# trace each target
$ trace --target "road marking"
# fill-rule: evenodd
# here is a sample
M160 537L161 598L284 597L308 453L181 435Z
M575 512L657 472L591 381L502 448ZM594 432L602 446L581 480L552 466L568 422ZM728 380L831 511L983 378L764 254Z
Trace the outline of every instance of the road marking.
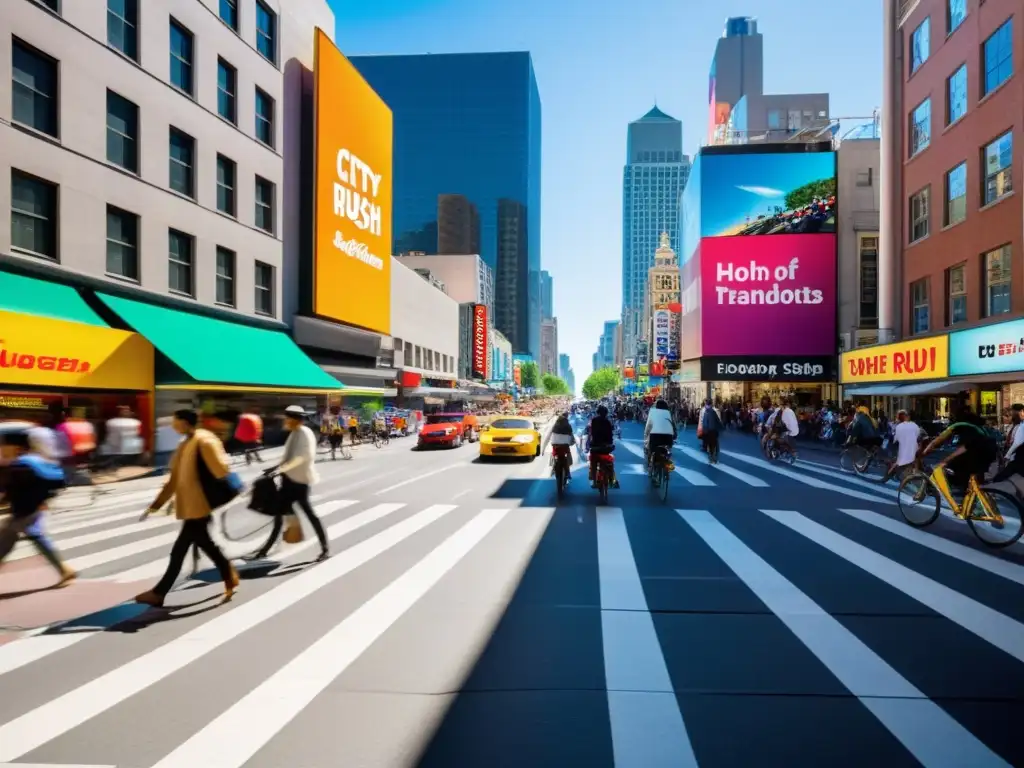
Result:
M730 466L721 464L709 464L708 466L719 471L723 472L748 485L754 487L769 487L769 484L757 477L741 471ZM687 456L695 460L706 462L706 456L700 452L691 448L677 445L674 449L682 452Z
M409 478L398 483L387 487L376 492L376 495L382 495L415 482L441 473L460 466L465 466L469 464L469 461L459 461L419 475Z
M761 512L917 601L1020 661L1024 661L1024 625L935 581L844 537L796 512L761 509Z
M455 505L434 505L357 544L314 568L302 572L269 591L216 616L203 624L151 652L136 658L0 726L0 761L13 761L75 728L171 675L191 663L266 621L406 540L455 509Z
M706 510L676 510L679 514L716 554L868 710L924 765L934 768L956 768L967 765L984 768L1008 765L957 721L915 687L838 621L760 557ZM788 519L797 513L761 511L776 519L784 515Z
M876 496L871 496L866 493L842 487L796 472L775 466L766 461L737 453L722 450L721 453L738 460L794 480L808 486L831 491L864 501L882 504L889 500Z
M56 546L62 551L68 550L139 533L148 532L160 527L165 527L178 521L172 518L158 518L106 530L64 539L55 539ZM22 549L18 552L12 554L10 559L15 560L23 559L37 554L34 548L28 550Z
M696 767L697 763L646 600L621 508L598 507L596 514L603 653L615 767L620 768Z
M0 768L118 768L114 765L70 764L62 763L58 764L41 764L35 763L31 764L21 763L0 763Z
M304 709L488 535L508 513L508 509L486 509L473 518L426 556L370 599L261 684L157 763L153 768L191 768L200 764L206 768L240 768Z
M454 495L452 499L453 501L467 494L472 492L472 489L468 488L461 491Z
M1001 577L1024 586L1024 567L1007 560L995 557L987 553L949 540L943 537L915 528L881 514L868 510L839 508L839 511L870 525L888 532Z

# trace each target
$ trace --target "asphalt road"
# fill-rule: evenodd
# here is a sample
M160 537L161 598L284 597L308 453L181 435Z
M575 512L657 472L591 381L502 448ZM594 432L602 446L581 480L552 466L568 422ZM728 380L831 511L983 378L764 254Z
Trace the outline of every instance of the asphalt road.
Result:
M231 604L221 604L215 572L183 579L163 610L146 609L126 601L159 577L177 524L170 520L136 521L157 481L130 482L90 506L54 513L48 527L83 579L68 590L0 599L0 624L23 623L42 600L76 618L33 630L0 646L0 764L115 766L119 768L344 768L416 766L686 768L921 765L954 768L1024 765L1024 548L995 553L983 549L961 523L942 517L930 530L914 530L899 520L893 491L842 474L818 454L792 468L762 461L751 438L725 435L719 465L708 467L692 432L681 436L668 503L655 499L641 470L641 426L628 424L615 454L622 486L600 510L583 472L576 472L567 496L559 505L546 461L479 465L475 446L421 454L399 439L381 450L361 449L352 461L324 462L314 495L332 540L333 558L314 567L315 542L277 549L270 561L242 566L243 586ZM21 548L0 582L4 592L42 570ZM263 524L249 512L228 510L228 531L237 538ZM232 556L253 550L263 533L224 546ZM79 606L99 595L107 602L87 615Z

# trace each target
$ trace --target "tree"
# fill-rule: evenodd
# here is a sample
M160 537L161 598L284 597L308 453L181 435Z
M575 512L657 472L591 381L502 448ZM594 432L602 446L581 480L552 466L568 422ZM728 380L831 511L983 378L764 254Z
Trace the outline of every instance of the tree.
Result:
M538 366L535 361L526 361L521 364L520 375L521 373L521 386L530 389L536 389L540 384L540 376Z
M826 198L836 194L836 178L828 178L810 182L788 192L785 197L785 203L787 210L795 210L809 205L815 197L820 198Z
M365 422L372 421L375 414L383 409L383 401L379 399L372 399L364 402L360 405L358 411L360 420Z
M617 389L621 382L621 378L619 369L615 367L606 367L593 372L585 381L582 388L582 392L587 399L598 399Z
M562 379L552 374L544 374L541 378L541 383L545 394L550 395L559 395L563 396L572 394L569 389L568 384Z

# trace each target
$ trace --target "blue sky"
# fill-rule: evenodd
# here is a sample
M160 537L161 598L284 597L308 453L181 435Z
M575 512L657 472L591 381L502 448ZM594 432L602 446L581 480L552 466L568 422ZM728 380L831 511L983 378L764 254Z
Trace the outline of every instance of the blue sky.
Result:
M702 177L701 216L702 236L718 236L738 224L742 224L762 214L771 214L773 205L785 208L784 199L789 192L810 182L833 177L835 167L835 155L831 153L810 154L772 154L734 155L706 157L701 161Z
M571 356L578 387L588 374L604 320L619 317L621 296L621 194L627 123L644 115L654 103L683 122L685 151L695 153L707 125L707 76L714 48L727 16L757 16L764 42L766 92L830 92L832 116L867 117L881 102L881 2L827 2L798 7L782 0L723 0L713 3L690 0L520 0L510 3L493 0L329 0L337 17L336 41L345 54L450 52L528 50L532 53L543 106L542 261L554 278L555 312L559 320L559 348Z

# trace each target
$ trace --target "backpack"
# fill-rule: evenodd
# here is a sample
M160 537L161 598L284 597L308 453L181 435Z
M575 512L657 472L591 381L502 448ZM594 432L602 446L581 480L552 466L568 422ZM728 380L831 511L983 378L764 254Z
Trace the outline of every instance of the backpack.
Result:
M717 411L713 408L706 408L702 416L701 423L702 430L706 432L708 431L717 432L722 430L722 423Z

